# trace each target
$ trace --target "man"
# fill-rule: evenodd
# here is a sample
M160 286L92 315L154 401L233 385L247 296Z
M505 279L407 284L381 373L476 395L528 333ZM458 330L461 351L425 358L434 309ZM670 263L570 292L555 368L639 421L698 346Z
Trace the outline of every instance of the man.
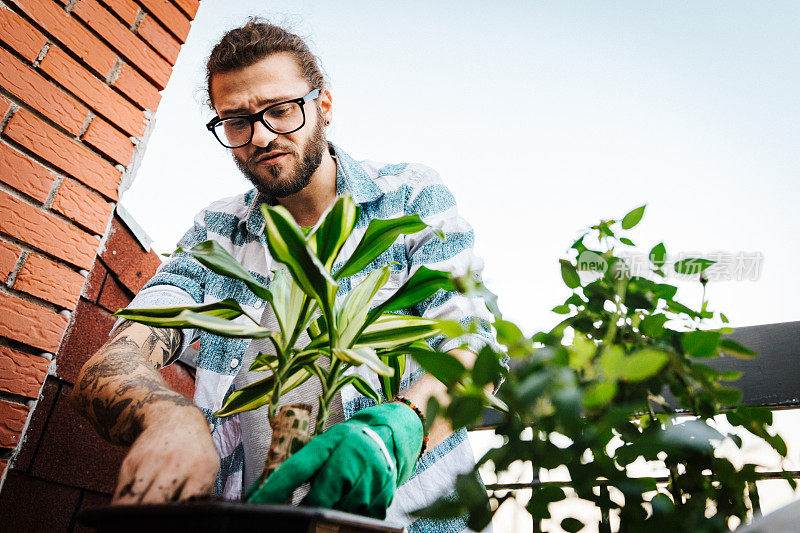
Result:
M185 249L212 237L266 284L277 265L269 255L263 235L264 222L258 208L263 202L283 205L301 226L313 226L338 195L348 191L363 210L356 230L343 248L341 260L351 253L370 219L416 213L446 233L445 242L432 238L432 230L400 238L385 254L359 274L340 280L340 292L348 292L374 267L393 265L384 298L422 265L459 274L480 271L481 263L472 256L472 229L458 216L453 197L432 169L416 165L388 165L357 161L325 140L325 129L332 121L333 99L313 54L298 36L253 18L245 26L229 31L213 50L206 66L209 103L218 116L207 125L219 142L230 149L238 167L256 188L241 196L220 200L202 211L180 243ZM174 361L197 334L191 330L158 329L122 321L102 348L85 364L74 392L74 403L108 440L132 446L123 463L114 499L118 503L160 502L213 493L239 499L264 465L263 443L240 415L220 420L212 416L232 389L239 388L248 366L248 342L201 333L194 405L167 387L155 370ZM397 490L387 518L409 525L410 532L427 530L428 522L409 518L407 513L451 492L456 474L471 469L475 462L464 430L454 433L440 420L431 430L428 451L418 459L423 427L414 412L401 404L374 406L350 386L341 391L342 429L380 419L384 433L410 445L383 458L381 442L361 466L365 473L391 465L399 470L403 455L412 457L409 480ZM130 306L185 305L235 298L249 314L268 322L269 307L241 284L212 273L184 253L169 258ZM312 487L306 502L359 512L376 503L377 494L367 491L359 497L333 458L342 446L331 444L327 431L311 441L325 444L332 457L307 472ZM428 317L484 321L491 318L481 301L442 291L408 312ZM445 387L410 360L403 378L404 397L423 408L432 395L446 401ZM493 340L487 324L479 333L455 339L439 339L438 350L450 352L470 366L479 348ZM343 492L325 502L321 479ZM395 490L394 483L382 508L368 510L369 515L383 516ZM262 502L282 493L272 484ZM464 524L454 520L447 530L464 529Z

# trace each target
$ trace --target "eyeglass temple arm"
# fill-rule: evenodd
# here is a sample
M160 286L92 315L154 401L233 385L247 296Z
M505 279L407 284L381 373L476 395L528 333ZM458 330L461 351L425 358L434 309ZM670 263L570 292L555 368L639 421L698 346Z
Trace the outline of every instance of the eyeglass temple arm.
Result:
M306 103L318 97L321 90L317 88L308 93L305 97L302 98L303 103Z

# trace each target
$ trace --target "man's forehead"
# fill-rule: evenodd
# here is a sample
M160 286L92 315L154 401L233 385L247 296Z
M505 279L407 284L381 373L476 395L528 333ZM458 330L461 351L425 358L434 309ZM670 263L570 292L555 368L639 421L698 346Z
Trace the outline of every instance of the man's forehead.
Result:
M294 58L290 54L280 53L266 57L254 64L234 71L215 74L212 79L211 88L215 108L220 115L253 108L260 105L265 106L278 101L304 96L310 88Z

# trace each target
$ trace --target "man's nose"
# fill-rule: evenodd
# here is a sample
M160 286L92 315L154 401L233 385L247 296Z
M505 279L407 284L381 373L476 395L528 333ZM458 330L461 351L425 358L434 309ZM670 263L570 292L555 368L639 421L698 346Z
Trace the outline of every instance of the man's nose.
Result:
M269 130L261 121L255 121L253 125L253 136L251 142L254 145L260 147L265 147L278 136Z

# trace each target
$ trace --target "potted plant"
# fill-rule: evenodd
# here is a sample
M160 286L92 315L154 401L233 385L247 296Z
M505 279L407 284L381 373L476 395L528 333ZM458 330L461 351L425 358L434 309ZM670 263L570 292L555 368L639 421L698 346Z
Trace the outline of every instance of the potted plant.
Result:
M276 331L265 329L233 300L194 306L118 310L115 316L157 327L191 327L228 337L269 339L274 350L258 354L248 371L265 373L264 378L231 393L215 416L224 417L268 405L268 419L273 432L263 474L247 493L252 494L288 457L324 428L334 396L342 387L353 385L361 394L379 403L398 394L406 356L411 355L425 368L431 360L441 357L456 358L432 351L425 340L435 335L460 336L465 330L458 323L393 313L412 306L432 296L441 289L455 290L450 274L421 267L385 301L371 305L377 293L389 280L390 266L375 269L345 296L337 296L338 280L361 271L394 243L398 236L418 232L428 227L417 214L388 220L372 220L363 237L349 258L334 273L334 266L343 245L354 229L360 209L348 195L338 198L314 228L300 228L284 207L261 206L266 224L265 235L271 256L286 267L274 272L268 286L259 282L214 240L203 242L186 251L213 272L241 281L257 296L268 303L279 325ZM313 432L309 423L311 404L280 405L281 396L310 379L319 379L321 390L318 414ZM350 367L364 365L380 376L381 390L377 391L358 373L345 373ZM305 330L311 342L302 346L297 341ZM327 368L317 362L323 355L331 362ZM485 401L503 407L489 395L484 394Z

